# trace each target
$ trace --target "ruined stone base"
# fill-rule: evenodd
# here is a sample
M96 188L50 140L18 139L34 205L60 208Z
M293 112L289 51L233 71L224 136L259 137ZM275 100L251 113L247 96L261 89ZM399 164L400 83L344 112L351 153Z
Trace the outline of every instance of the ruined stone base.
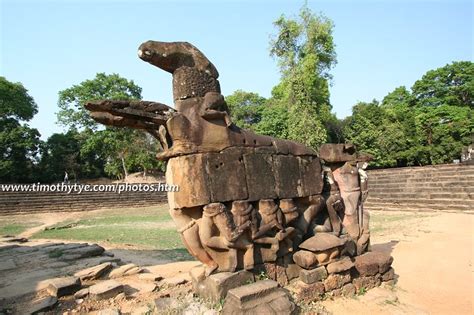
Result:
M276 314L290 314L295 310L295 306L293 302L291 302L287 291L279 287L277 282L270 280L264 280L229 290L223 309L223 314Z
M395 275L394 269L390 267L393 259L390 255L379 252L369 252L354 258L344 257L337 261L326 266L322 266L309 270L301 270L299 278L286 287L292 294L296 302L308 302L322 300L327 297L352 296L365 293L368 290L380 286L382 282L389 283L394 283Z
M383 283L394 283L395 273L391 266L393 259L389 254L378 252L369 252L360 256L354 257L344 256L333 262L324 266L320 266L310 269L304 269L295 264L287 257L279 258L276 262L259 264L251 272L242 270L237 272L223 272L214 274L208 277L204 277L204 269L200 266L194 268L191 272L194 292L203 298L216 302L225 299L228 311L230 307L235 312L258 307L260 311L267 313L271 311L260 305L260 298L265 297L268 292L273 292L275 288L282 287L288 290L292 295L295 302L308 302L322 300L327 297L352 296L365 293L369 289L379 286Z
M225 298L229 290L255 282L254 281L254 275L250 272L243 270L236 272L221 272L205 277L204 273L204 269L201 265L193 268L190 272L193 287L193 291L198 295L203 298L213 302L218 302Z

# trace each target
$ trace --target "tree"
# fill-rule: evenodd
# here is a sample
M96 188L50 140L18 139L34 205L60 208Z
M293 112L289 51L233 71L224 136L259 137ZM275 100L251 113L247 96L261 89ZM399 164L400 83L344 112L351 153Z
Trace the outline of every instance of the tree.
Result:
M418 106L430 106L434 107L443 105L456 106L462 106L474 108L474 63L467 61L459 61L434 70L428 71L420 80L416 81L412 88L413 100Z
M80 151L81 161L86 162L84 174L97 174L97 168L101 166L101 172L118 178L126 178L129 172L140 168L144 171L149 168L162 166L155 158L155 152L150 152L149 147L142 146L146 143L147 136L141 131L111 127L99 131L99 124L94 121L84 107L85 102L93 100L107 99L116 100L126 100L141 99L141 88L133 82L121 77L117 74L107 75L99 72L94 79L85 81L80 84L59 92L59 98L58 105L61 109L58 113L58 121L72 130L82 130L76 134L80 144Z
M271 40L270 54L277 58L282 76L281 82L273 91L273 97L278 99L287 106L289 112L288 119L288 137L311 147L315 148L328 140L328 134L325 125L330 121L334 122L335 117L331 112L331 106L329 100L329 82L331 78L329 71L336 63L335 47L332 36L333 22L321 14L317 15L312 13L305 5L300 11L298 19L289 19L284 16L273 22L277 29L277 35Z
M241 128L248 129L253 129L255 125L259 123L262 117L261 112L266 101L266 99L256 93L248 92L241 90L237 90L233 93L225 98L228 106L230 110L232 120L235 124Z
M106 75L105 73L97 73L95 78L91 80L86 80L77 85L59 92L59 96L58 105L60 110L57 114L58 122L62 125L69 128L79 129L83 128L96 130L99 125L90 116L84 105L87 101L91 101L104 99L117 100L126 100L141 99L141 93L142 89L133 82L121 77L117 74Z
M78 134L76 130L71 130L64 134L60 133L56 133L50 136L42 146L41 151L41 163L40 161L41 179L42 182L54 182L61 181L64 177L66 171L70 175L69 178L75 180L82 175L83 170L80 168L84 161L81 161L80 152L80 144L78 140Z
M386 96L380 105L375 101L370 104L360 103L353 107L353 115L346 119L345 137L364 150L375 155L374 165L383 167L448 163L460 157L462 147L470 144L474 128L474 109L472 105L473 85L473 64L469 62L454 62L450 65L429 71L413 85L411 92L404 87L397 88Z
M37 130L28 126L25 122L31 120L37 112L37 106L33 99L21 83L13 83L9 81L4 77L0 77L0 154L1 158L0 163L0 180L3 182L26 182L34 180L34 176L37 160L37 155L40 143L40 135Z

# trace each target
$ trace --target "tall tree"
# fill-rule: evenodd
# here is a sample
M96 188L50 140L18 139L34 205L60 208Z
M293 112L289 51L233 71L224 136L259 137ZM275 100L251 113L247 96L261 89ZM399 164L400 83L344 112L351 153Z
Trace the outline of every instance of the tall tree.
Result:
M416 81L412 88L413 100L419 106L430 106L434 107L443 105L456 106L464 106L474 108L474 63L467 61L459 61L434 70L428 71L420 80Z
M26 122L32 119L38 110L36 104L25 88L21 83L15 83L8 81L5 77L0 77L0 181L5 182L26 182L34 180L34 175L40 143L40 134L36 129L30 128Z
M280 84L274 88L273 96L285 103L289 112L288 119L288 137L315 148L328 140L328 134L326 129L328 121L334 121L334 116L331 112L331 106L329 100L329 82L331 78L329 71L336 63L336 56L332 33L334 24L325 16L312 13L307 6L303 6L297 18L287 18L283 15L273 23L278 31L271 41L270 54L277 58L282 76Z
M253 129L255 125L259 123L262 117L261 112L266 101L266 99L258 94L250 92L246 92L242 90L237 90L232 94L225 98L228 106L230 110L232 121L238 126L242 128L249 129Z
M142 170L162 166L155 158L155 152L151 153L144 147L137 147L144 143L146 135L139 131L110 127L99 130L99 124L92 119L84 107L85 102L93 100L107 99L116 100L126 100L141 99L141 88L133 82L121 77L117 74L107 75L99 72L94 79L85 81L68 89L59 92L59 98L58 105L60 109L58 116L59 123L70 128L70 130L80 130L77 136L80 143L80 152L82 160L87 161L91 172L96 173L96 169L100 166L107 175L119 178L127 177L129 171L136 169L137 161L142 161ZM143 158L144 153L149 158Z

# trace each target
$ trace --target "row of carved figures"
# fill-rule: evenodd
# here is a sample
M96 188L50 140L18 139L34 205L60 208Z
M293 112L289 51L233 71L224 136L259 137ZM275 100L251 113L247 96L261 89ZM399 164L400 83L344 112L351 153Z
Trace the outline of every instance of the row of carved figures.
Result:
M242 200L225 203L212 203L202 207L179 209L171 209L171 215L177 224L184 243L190 253L205 265L207 276L215 271L234 271L238 269L253 269L256 264L276 261L278 257L293 253L304 240L318 233L331 233L336 236L349 237L353 240L356 255L366 251L369 241L368 212L363 210L362 205L367 196L367 176L364 166L348 162L339 167L323 167L323 176L325 183L323 194L301 198L276 200L272 199L262 199L256 202Z

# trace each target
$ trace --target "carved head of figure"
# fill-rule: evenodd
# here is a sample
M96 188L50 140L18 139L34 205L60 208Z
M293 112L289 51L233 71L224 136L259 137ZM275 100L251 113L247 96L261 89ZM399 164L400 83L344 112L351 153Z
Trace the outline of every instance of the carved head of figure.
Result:
M294 202L293 199L283 199L281 200L280 201L280 208L282 211L284 215L285 219L285 223L287 224L293 221L297 218L299 214L297 210L297 207Z
M268 223L273 219L275 218L277 214L278 206L273 199L263 199L259 201L259 214L261 215L263 223Z
M220 93L220 87L217 79L219 74L215 67L199 49L187 42L170 42L148 41L140 45L138 52L138 56L143 60L165 71L172 73L173 77L173 92L175 101L180 100L197 97L204 97L207 92L215 92Z
M253 209L252 205L247 201L234 201L232 204L231 212L236 226L240 226L247 222L250 218L251 212Z

